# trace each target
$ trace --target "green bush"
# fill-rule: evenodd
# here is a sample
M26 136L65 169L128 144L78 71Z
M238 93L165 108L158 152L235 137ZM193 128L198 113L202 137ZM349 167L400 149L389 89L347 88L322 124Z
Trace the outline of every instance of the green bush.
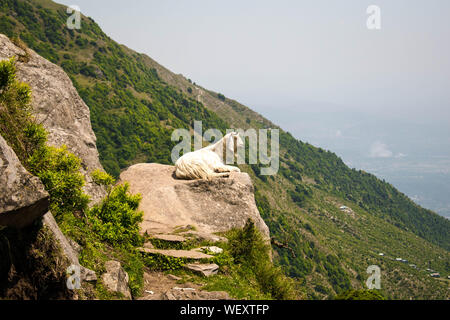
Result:
M102 240L114 245L120 245L126 247L138 246L143 243L143 239L139 232L139 224L142 220L143 213L137 210L141 199L139 194L135 195L129 194L129 183L123 183L112 188L109 194L100 204L96 205L87 213L94 230Z
M264 260L269 257L269 248L264 242L260 234L254 225L253 221L248 220L246 224L242 230L236 230L231 233L229 244L230 252L234 258L237 263L243 263L249 261L253 261L261 259Z
M112 187L115 182L115 180L112 176L105 172L99 169L97 169L91 173L91 176L93 180L97 185L104 186L107 188L108 194L110 194L111 190Z
M138 296L141 292L144 285L144 264L143 260L140 255L140 253L135 250L129 251L127 250L122 260L123 262L123 266L124 270L128 273L129 277L129 285L131 292L133 296Z
M4 33L9 37L15 36L14 35L14 28L16 25L16 23L12 20L7 17L8 16L2 15L0 18L0 30Z
M291 197L292 201L301 206L305 203L307 197L311 196L312 192L309 188L301 184L297 184L295 187L295 191L289 190L288 192Z
M143 259L144 263L150 270L165 271L171 271L179 269L183 267L186 263L184 259L182 258L171 257L158 254L143 254Z
M337 257L333 255L329 254L323 264L326 270L332 286L334 290L338 293L350 289L351 285L350 280L348 275L341 266Z
M51 203L50 208L53 214L57 217L63 213L69 212L72 213L85 211L89 201L89 197L84 193L83 188L85 184L84 177L80 172L81 164L81 160L67 150L66 145L59 148L49 146L45 146L35 152L28 162L29 167L31 172L40 178L49 194Z
M226 267L231 266L234 264L234 260L231 254L230 255L227 251L223 251L223 252L214 256L213 261L213 262L221 267Z
M38 149L44 146L47 135L44 129L41 125L37 124L31 114L31 88L26 84L16 80L16 71L15 58L10 58L12 59L0 61L0 133L13 149L18 157L25 166L27 166L26 160Z
M2 93L2 97L4 97L6 93L6 89L7 90L14 85L13 84L16 82L16 73L15 60L16 59L12 58L9 60L4 60L0 61L0 90Z
M264 240L252 221L249 219L243 229L238 230L234 230L229 233L229 240L228 247L231 255L236 263L240 265L240 269L244 270L254 277L259 286L261 291L271 296L271 298L279 300L294 299L298 298L295 290L293 281L287 277L285 275L281 268L274 266L270 258L270 247Z

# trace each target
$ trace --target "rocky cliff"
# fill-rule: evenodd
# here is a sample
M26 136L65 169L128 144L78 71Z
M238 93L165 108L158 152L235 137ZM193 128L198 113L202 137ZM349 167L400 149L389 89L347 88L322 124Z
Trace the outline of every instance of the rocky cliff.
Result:
M89 173L96 169L102 169L96 145L96 138L91 126L89 108L80 97L66 73L58 66L43 58L30 49L17 47L6 35L0 34L0 60L18 56L17 67L18 79L29 84L32 90L32 103L34 112L37 119L49 131L48 142L52 145L57 146L66 145L70 151L77 155L82 161L83 171L86 181L86 191L91 197L94 203L103 198L106 194L103 189L93 183Z
M31 175L22 165L14 152L9 146L2 136L0 136L0 225L21 228L30 225L34 220L43 215L48 211L49 201L49 194L45 191L44 186L38 178Z
M73 242L64 236L49 210L49 195L41 181L26 170L13 150L0 134L0 232L0 298L13 299L34 299L75 298L74 292L69 290L66 285L66 268L71 265L80 266L81 281L96 281L96 273L79 265L77 250ZM48 143L55 146L65 145L82 160L82 172L88 182L84 189L90 196L94 203L103 198L107 192L93 183L89 174L93 170L102 168L99 160L95 136L91 128L89 109L81 99L68 76L59 68L25 47L17 46L6 37L0 34L0 60L16 57L17 79L30 85L32 92L32 104L34 115L39 123L42 123L49 133Z
M53 218L49 211L49 196L40 179L30 174L22 165L14 152L0 134L0 231L3 226L10 227L3 230L0 239L0 298L13 299L66 298L73 298L72 292L68 291L65 285L66 278L65 271L70 264L79 265L78 256L73 253L73 249L66 244L67 240L62 234L59 228ZM92 276L90 270L82 268L82 273L85 280ZM43 225L38 221L45 213L45 217Z
M0 230L4 236L0 241L0 298L15 299L44 299L63 298L76 299L77 295L66 287L68 266L80 267L81 281L96 282L98 276L103 273L101 280L108 290L122 293L126 298L131 298L127 274L116 260L106 265L107 272L100 270L93 271L81 266L77 258L86 243L72 241L63 234L49 210L49 195L39 179L28 173L6 141L0 135ZM145 214L141 232L160 236L160 240L172 242L175 231L182 229L190 231L189 236L182 232L177 238L193 237L214 242L227 240L215 234L243 226L250 218L267 241L270 237L269 230L260 215L255 203L253 186L250 177L245 173L232 173L230 177L208 181L199 180L195 181L178 180L173 177L174 167L156 164L138 164L127 169L121 176L121 180L130 182L130 193L140 193L143 197L140 208ZM55 146L67 145L68 149L82 160L82 172L87 182L85 189L95 204L106 195L105 190L93 183L89 173L96 169L102 169L96 146L96 139L91 127L89 109L78 95L69 78L63 70L23 46L14 44L6 37L0 34L0 60L17 57L17 75L19 80L29 84L32 90L33 111L36 118L49 132L48 143ZM200 269L202 273L217 272L219 266L214 264L186 264L194 270ZM191 249L185 259L208 258L213 257ZM161 250L153 248L152 254L163 254ZM184 254L186 250L177 250L176 255ZM215 297L201 293L204 299ZM175 298L175 290L167 298Z

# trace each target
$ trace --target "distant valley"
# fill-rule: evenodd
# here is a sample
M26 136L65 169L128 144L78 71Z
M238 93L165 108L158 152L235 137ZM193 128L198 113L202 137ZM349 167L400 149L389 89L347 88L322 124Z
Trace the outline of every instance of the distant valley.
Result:
M374 174L392 184L418 204L434 211L445 217L450 218L450 128L446 123L439 124L429 121L424 121L420 123L392 117L366 114L332 105L321 105L302 103L295 107L288 108L282 107L255 106L255 109L285 128L297 138L325 148L337 154L349 167L363 170Z

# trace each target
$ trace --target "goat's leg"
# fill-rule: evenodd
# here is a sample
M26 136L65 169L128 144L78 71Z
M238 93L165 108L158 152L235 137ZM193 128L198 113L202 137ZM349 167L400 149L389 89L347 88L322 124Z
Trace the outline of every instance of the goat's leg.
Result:
M240 169L236 167L227 165L222 165L224 166L217 167L213 170L218 173L231 172L240 172Z
M207 180L210 180L216 178L229 177L230 173L228 172L222 172L220 173L213 173L208 176Z
M226 165L227 166L225 166L228 171L231 172L241 172L241 171L238 167Z
M227 173L231 171L226 167L228 166L223 165L225 166L219 166L215 168L214 167L214 172L219 173Z

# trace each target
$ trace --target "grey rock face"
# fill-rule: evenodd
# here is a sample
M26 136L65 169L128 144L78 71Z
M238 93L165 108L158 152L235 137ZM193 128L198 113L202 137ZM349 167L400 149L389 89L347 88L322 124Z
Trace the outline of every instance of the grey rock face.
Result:
M30 60L25 63L17 61L17 75L19 80L28 83L32 89L32 102L35 115L37 119L49 131L49 144L59 147L64 144L72 152L82 160L82 170L87 182L85 189L95 203L102 199L106 194L105 190L93 183L89 173L96 169L102 169L99 159L98 151L96 147L96 138L91 126L89 108L79 96L70 79L60 67L43 58L28 48ZM0 34L0 59L6 59L16 56L26 54L23 50L17 47L4 35Z
M175 169L173 166L157 164L137 164L130 167L120 175L120 180L130 182L130 192L139 193L143 196L139 209L144 212L144 220L141 226L141 230L149 234L170 233L180 226L194 226L197 232L209 234L226 231L235 228L243 227L248 219L252 219L265 238L269 240L269 229L261 217L255 203L253 186L249 174L232 172L229 178L218 178L210 181L202 180L181 180L175 179L173 174Z
M120 262L111 260L105 263L106 273L102 277L103 283L107 289L113 292L121 293L128 299L132 298L128 284L129 280L128 274L122 268Z
M30 224L37 218L42 216L48 211L49 203L49 195L45 190L43 185L39 178L32 176L22 165L14 152L9 146L2 136L0 136L0 225L21 228Z

